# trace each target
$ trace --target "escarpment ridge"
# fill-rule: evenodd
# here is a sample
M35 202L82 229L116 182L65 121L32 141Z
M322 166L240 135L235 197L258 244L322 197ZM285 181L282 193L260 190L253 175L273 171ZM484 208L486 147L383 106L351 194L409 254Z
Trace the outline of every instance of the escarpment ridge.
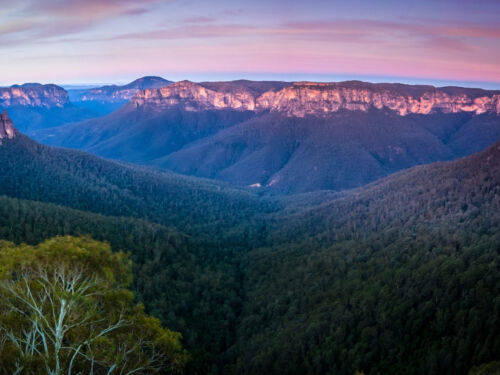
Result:
M29 84L15 85L7 87L0 87L0 108L5 107L21 106L26 107L41 107L46 108L63 107L70 104L70 103L67 91L61 87L53 84L48 84L44 85L36 83L27 83Z
M357 110L366 112L371 109L387 109L403 116L410 114L451 113L467 112L476 114L491 113L500 114L500 92L487 90L452 87L415 86L399 84L374 84L356 81L351 81L334 83L296 82L284 87L277 86L260 93L239 84L215 85L182 81L165 87L140 90L131 100L129 105L137 107L145 105L160 109L179 106L187 111L229 109L244 111L266 111L283 113L288 116L301 117L308 115L318 115L322 116L342 110L352 111Z

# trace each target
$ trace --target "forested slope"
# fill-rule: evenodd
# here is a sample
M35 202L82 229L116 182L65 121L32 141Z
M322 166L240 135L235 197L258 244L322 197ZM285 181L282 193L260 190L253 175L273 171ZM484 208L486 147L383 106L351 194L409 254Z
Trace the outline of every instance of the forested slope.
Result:
M339 191L359 187L393 173L419 165L460 158L483 150L500 138L500 117L497 108L499 92L467 88L393 84L377 84L355 81L333 83L303 82L290 83L241 81L201 83L181 81L160 89L148 89L137 92L123 107L107 116L31 133L34 138L46 144L80 149L107 158L157 167L188 175L225 181L237 186L266 187L282 193L301 193L327 189Z
M268 246L250 251L244 262L246 299L238 328L234 370L241 373L314 373L351 374L358 369L373 374L465 374L474 365L498 359L500 355L500 143L484 152L455 162L415 168L376 183L345 197L307 211L283 217L270 238Z
M49 204L0 196L0 239L22 243L35 244L57 235L89 235L96 239L109 242L114 251L122 250L130 253L133 262L134 280L133 288L137 299L145 304L148 312L161 319L166 326L182 333L184 344L194 357L188 367L191 372L202 372L208 366L220 364L222 360L221 354L227 349L228 342L233 341L235 321L241 306L241 290L238 259L231 249L220 249L186 235L175 229L132 218L106 216Z
M277 209L276 202L259 198L255 195L243 190L233 189L222 183L182 176L176 174L112 162L78 151L50 147L39 144L22 135L15 138L4 142L0 149L0 163L2 170L0 177L0 194L20 198L54 203L82 210L117 216L132 216L175 227L192 234L214 234L209 232L215 228L225 229L227 234L231 232L231 228L251 218Z
M354 191L343 193L321 192L283 199L276 197L265 198L213 182L119 164L74 151L48 148L20 135L13 139L4 139L0 149L0 192L7 196L0 197L0 238L33 243L55 235L87 235L110 242L114 250L130 251L135 265L135 291L149 312L161 318L168 327L184 333L186 346L195 359L188 369L190 373L297 374L352 374L358 370L371 374L467 374L472 367L500 359L500 144L462 160L413 168Z

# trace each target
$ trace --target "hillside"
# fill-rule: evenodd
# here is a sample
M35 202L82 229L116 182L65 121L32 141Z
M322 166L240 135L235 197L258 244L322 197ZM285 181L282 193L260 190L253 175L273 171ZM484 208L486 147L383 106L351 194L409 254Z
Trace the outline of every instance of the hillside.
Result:
M318 192L289 197L263 197L219 183L107 161L81 152L43 146L16 132L12 138L4 137L0 150L0 193L9 197L0 197L0 236L5 239L35 243L56 234L88 235L111 242L113 248L130 251L135 264L135 289L148 311L161 318L171 328L182 332L195 359L188 372L230 374L352 374L359 370L369 374L467 374L472 367L500 359L499 303L500 287L500 142L480 153L459 160L415 167L347 193Z
M327 84L308 82L293 83L245 81L198 83L183 81L162 88L141 90L119 110L105 117L33 133L34 138L46 144L80 149L108 158L154 166L189 175L218 179L239 186L268 187L279 192L294 193L326 189L341 190L355 188L395 172L417 165L457 158L481 151L500 138L500 124L498 92L454 87L415 86L395 84L376 84L354 81Z
M186 112L179 109L174 109L158 113L147 108L132 109L126 105L107 116L40 132L32 133L33 138L41 141L45 144L70 148L81 149L106 158L146 164L150 161L175 151L194 141L215 133L222 129L233 126L253 116L251 112L218 111Z
M107 216L72 209L52 204L11 198L1 195L0 200L0 240L14 241L20 243L36 244L57 235L89 236L110 243L114 251L124 250L130 253L133 264L134 280L133 289L138 301L145 303L147 310L168 326L181 332L183 336L183 342L195 358L190 365L192 371L197 371L219 362L218 355L227 348L227 343L233 336L232 329L241 304L240 283L237 273L236 260L231 257L231 252L211 246L172 228L132 218Z
M152 161L151 164L186 174L219 179L243 186L258 184L285 192L304 192L325 189L341 190L355 188L395 172L417 165L442 160L449 160L481 151L500 137L500 118L495 115L486 115L473 116L465 114L433 115L411 115L403 117L384 111L373 110L369 112L339 112L326 118L288 118L274 114L258 117L201 140L165 157Z
M390 177L333 201L298 213L282 215L266 246L249 252L244 262L246 299L238 329L233 368L236 373L325 374L352 374L358 369L370 374L466 374L472 366L498 359L500 355L499 327L500 305L499 254L500 244L500 142L484 152L458 161L417 167Z
M245 220L277 209L276 204L269 200L261 200L253 194L244 190L233 189L222 183L187 177L168 172L160 171L112 162L78 151L48 147L37 143L21 134L11 139L4 139L0 151L0 163L2 167L0 178L0 193L13 197L54 203L82 210L117 216L131 216L145 219L161 224L174 226L186 232L200 234L207 230L218 229L228 235L231 233L230 228ZM226 214L226 210L231 210L231 215Z
M241 304L241 294L238 253L249 248L252 243L262 241L266 229L265 216L277 210L281 203L268 199L261 199L247 191L230 188L225 184L112 162L78 151L53 148L38 144L16 130L7 115L2 115L0 123L0 162L2 169L0 176L0 239L33 244L56 235L89 235L96 239L110 242L114 250L123 250L131 252L134 265L134 291L150 312L161 319L168 326L183 333L186 346L195 358L190 365L191 371L201 374L207 366L223 366L221 355L234 339L234 329Z

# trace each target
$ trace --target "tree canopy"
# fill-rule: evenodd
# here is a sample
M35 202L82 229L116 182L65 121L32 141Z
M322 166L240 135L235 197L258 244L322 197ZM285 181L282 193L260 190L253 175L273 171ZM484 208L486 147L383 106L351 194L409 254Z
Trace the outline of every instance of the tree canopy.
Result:
M163 328L158 319L146 315L142 305L133 303L133 293L128 289L132 281L132 267L128 255L122 252L113 253L109 245L86 237L77 238L66 236L47 240L36 246L18 245L4 241L0 242L0 356L2 360L0 368L4 374L46 374L50 375L75 374L138 374L175 373L181 371L190 357L182 347L180 334Z

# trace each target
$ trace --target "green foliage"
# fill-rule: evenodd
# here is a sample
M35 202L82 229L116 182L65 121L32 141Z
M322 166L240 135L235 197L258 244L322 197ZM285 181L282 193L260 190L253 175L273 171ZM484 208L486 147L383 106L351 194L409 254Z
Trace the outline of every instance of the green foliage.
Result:
M115 252L123 249L130 253L135 277L132 286L138 301L144 302L148 313L160 318L164 325L182 333L186 347L194 355L188 367L200 372L216 362L218 367L223 360L218 354L226 350L234 335L234 329L242 300L237 252L201 243L172 228L132 218L114 217L79 211L51 204L22 200L0 196L0 237L17 243L24 242L35 244L58 235L69 235L76 236L89 235L98 240L108 241Z
M241 267L246 271L243 285L246 295L236 336L237 340L231 351L234 355L233 371L237 373L326 374L350 374L362 369L368 374L466 374L472 365L499 359L500 353L500 175L500 144L481 154L456 162L420 167L374 184L339 199L314 208L280 216L265 246L247 252Z
M230 238L233 234L235 226L245 223L247 219L263 213L277 210L278 206L275 201L263 199L259 200L256 196L244 191L230 188L226 185L206 180L195 179L167 172L161 172L150 169L115 163L80 152L63 149L54 149L37 143L21 135L0 146L0 163L2 170L0 177L0 193L12 197L47 202L106 215L134 217L169 226L174 226L186 233L206 237L207 241L213 240L213 227L219 228L219 235L216 241L220 241L222 236ZM248 239L255 226L247 225Z
M499 375L500 373L500 362L491 362L475 367L473 367L470 371L468 375Z
M199 181L197 185L177 176L121 166L76 153L38 149L42 161L31 151L29 159L18 150L13 159L5 152L2 164L7 170L0 179L0 190L8 195L54 202L83 210L0 196L0 238L33 244L57 234L86 235L109 242L114 251L130 251L134 275L133 290L149 314L159 317L164 325L182 333L193 360L187 368L188 373L294 374L298 373L351 375L357 371L372 374L465 374L474 367L500 358L500 150L499 145L482 154L451 163L442 163L413 169L346 194L318 193L284 199L258 199L250 194ZM170 229L163 225L179 225Z
M180 343L181 335L163 328L157 319L147 316L140 305L133 305L133 295L127 288L132 282L131 262L123 252L112 253L109 245L86 238L58 237L44 242L36 246L1 244L0 253L1 272L0 277L0 329L3 339L0 344L1 371L6 374L82 374L92 372L96 374L108 374L114 372L147 374L182 371L188 358Z

